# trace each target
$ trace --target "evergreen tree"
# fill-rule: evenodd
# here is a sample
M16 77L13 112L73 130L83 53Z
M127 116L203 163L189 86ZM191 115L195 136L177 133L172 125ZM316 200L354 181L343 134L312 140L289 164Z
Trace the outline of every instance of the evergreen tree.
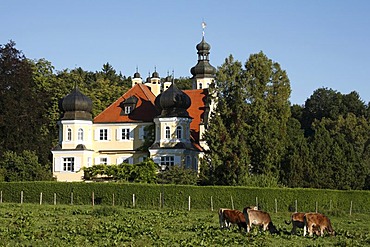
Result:
M211 89L211 95L216 95L215 102L216 105L215 110L212 114L205 136L209 148L205 153L205 158L203 161L203 175L208 178L208 182L215 184L228 185L244 185L248 174L248 165L250 162L249 151L246 145L247 131L248 127L245 120L246 110L246 102L245 79L241 63L234 60L232 56L229 56L218 70L216 87Z
M268 59L266 55L261 52L260 53L251 55L245 66L245 77L247 81L245 89L247 96L245 100L247 103L247 109L245 112L245 119L249 127L246 137L247 142L251 152L251 167L252 173L259 174L263 174L274 177L278 177L280 168L280 163L285 152L287 136L287 122L290 116L290 104L289 99L291 90L289 80L285 71L281 70L280 65L272 60Z

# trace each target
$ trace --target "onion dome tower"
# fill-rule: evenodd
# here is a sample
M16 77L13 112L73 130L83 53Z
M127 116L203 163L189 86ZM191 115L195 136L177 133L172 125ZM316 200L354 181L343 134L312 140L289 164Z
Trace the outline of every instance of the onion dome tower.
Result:
M198 56L198 60L197 64L193 67L192 67L190 71L193 76L192 78L193 80L193 89L197 89L208 88L209 84L213 82L215 77L216 71L215 67L212 66L209 62L209 57L211 46L205 41L204 34L204 30L206 26L206 25L203 21L202 25L203 29L203 33L201 42L198 44L196 46Z
M62 108L64 112L64 116L63 116L62 120L87 120L92 121L92 102L90 98L81 93L76 85L75 87L69 95L65 96L62 102Z
M155 140L149 149L150 155L151 158L164 169L174 165L183 165L185 160L187 160L188 167L190 167L190 160L194 160L198 152L191 142L190 125L193 119L189 114L187 110L191 105L191 99L187 94L177 88L177 87L173 81L169 88L155 98L155 105L162 113L154 119L155 127Z
M191 100L189 96L182 91L178 89L176 85L172 82L171 86L156 98L155 103L158 109L161 109L161 113L160 117L185 117L190 118L189 114L187 111L191 104Z
M143 81L139 72L138 73L138 68L136 68L136 72L135 72L133 77L132 80L132 87L133 87L137 84L142 83Z

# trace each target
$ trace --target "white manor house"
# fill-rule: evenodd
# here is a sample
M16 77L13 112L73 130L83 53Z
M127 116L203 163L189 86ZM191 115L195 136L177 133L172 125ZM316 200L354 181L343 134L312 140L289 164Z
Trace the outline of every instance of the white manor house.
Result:
M181 165L199 171L199 160L203 155L206 144L202 139L212 108L208 90L209 85L214 82L216 70L209 62L210 45L204 40L204 31L202 39L196 46L198 57L198 62L190 71L192 75L193 89L180 91L169 76L162 80L156 71L144 82L138 72L134 74L131 88L92 120L92 100L81 93L76 85L71 93L63 98L62 105L63 115L59 122L59 138L58 145L51 151L53 156L53 175L57 181L83 181L83 167L89 167L99 164L120 164L124 162L132 164L139 163L149 157L164 169L168 166ZM154 141L146 151L142 149L149 127L154 131Z

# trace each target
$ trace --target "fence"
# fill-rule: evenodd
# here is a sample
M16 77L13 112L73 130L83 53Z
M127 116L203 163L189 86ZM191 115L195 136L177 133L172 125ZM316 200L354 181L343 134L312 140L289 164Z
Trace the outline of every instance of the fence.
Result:
M351 213L370 213L370 191L348 191L305 189L234 187L224 186L189 186L111 183L74 183L52 182L21 182L19 183L0 183L0 203L10 203L61 204L80 205L84 204L99 205L107 205L142 208L163 208L187 210L199 209L204 210L216 210L222 207L241 209L248 205L257 205L263 210L272 212L317 211L338 211Z

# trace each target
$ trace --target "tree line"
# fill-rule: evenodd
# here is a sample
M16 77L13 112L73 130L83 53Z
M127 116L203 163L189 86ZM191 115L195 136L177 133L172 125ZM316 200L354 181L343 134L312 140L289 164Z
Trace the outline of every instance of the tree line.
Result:
M215 86L210 89L216 103L205 136L209 147L202 162L198 184L277 186L346 189L370 189L370 105L362 100L357 92L345 94L326 88L319 88L307 99L304 105L291 105L289 101L291 90L287 72L261 52L250 56L244 65L230 55L218 69ZM97 115L131 87L131 76L125 76L118 72L107 62L100 71L91 72L78 68L56 71L51 62L44 59L30 60L16 46L15 42L9 40L8 44L0 45L0 181L51 180L51 149L57 144L58 132L57 122L62 114L60 106L61 99L72 91L75 85L93 101L93 116ZM188 77L174 79L180 89L191 89L191 81Z

